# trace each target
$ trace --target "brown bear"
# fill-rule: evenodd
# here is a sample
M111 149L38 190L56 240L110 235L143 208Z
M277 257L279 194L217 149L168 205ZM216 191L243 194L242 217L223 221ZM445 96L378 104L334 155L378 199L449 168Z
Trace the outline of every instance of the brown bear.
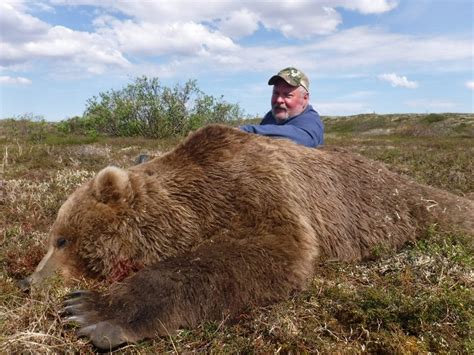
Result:
M420 235L427 226L434 223L444 226L454 224L467 233L474 233L474 202L435 188L421 185L390 171L381 164L347 152L335 149L311 149L286 141L251 135L229 127L214 125L199 129L169 153L126 170L109 166L73 193L60 209L50 234L49 251L26 282L35 284L58 268L64 275L83 275L94 278L117 278L140 268L136 273L111 286L110 291L103 294L91 291L76 292L66 303L65 312L81 325L78 335L87 336L98 348L111 349L123 343L168 334L179 328L195 326L204 320L217 320L234 317L248 307L267 304L287 297L292 291L302 289L313 274L314 260L336 259L346 261L359 260L369 256L375 247L397 248Z

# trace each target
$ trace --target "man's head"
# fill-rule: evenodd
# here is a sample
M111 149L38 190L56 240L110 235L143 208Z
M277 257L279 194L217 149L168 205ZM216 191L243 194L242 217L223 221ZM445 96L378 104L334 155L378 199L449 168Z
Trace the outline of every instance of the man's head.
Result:
M277 74L271 77L268 83L269 85L273 85L273 92L271 100L272 113L277 121L283 121L298 115L304 111L308 104L309 100L309 81L306 75L298 69L289 67L282 70Z

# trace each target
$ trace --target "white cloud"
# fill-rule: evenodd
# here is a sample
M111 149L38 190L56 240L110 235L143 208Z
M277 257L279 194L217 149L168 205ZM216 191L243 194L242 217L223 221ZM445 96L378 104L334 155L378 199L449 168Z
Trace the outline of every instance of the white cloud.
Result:
M311 50L315 52L334 53L336 57L331 57L330 61L336 67L357 67L361 65L367 66L375 63L390 62L431 62L464 59L470 59L472 55L471 50L472 40L471 36L456 38L457 37L435 36L429 37L390 33L376 27L360 26L332 34L313 44Z
M259 18L256 13L252 12L245 8L233 12L227 17L218 23L219 30L224 34L232 38L237 38L246 36L251 34L255 32L258 28Z
M75 31L63 26L52 26L26 13L22 1L12 1L0 3L0 25L2 29L0 39L0 46L2 50L0 54L0 66L12 70L19 65L30 62L46 62L55 65L55 70L66 68L70 71L97 73L104 72L108 66L118 66L123 67L129 64L120 51L114 47L110 40L94 33Z
M366 14L384 13L391 10L397 6L399 2L392 0L304 0L280 2L274 2L247 0L235 1L229 0L213 1L210 5L200 6L193 0L155 1L131 1L103 0L99 2L92 0L56 0L54 4L71 6L78 5L89 5L101 8L111 14L117 11L131 18L137 23L149 23L159 27L168 23L184 23L189 22L202 23L206 22L213 23L221 31L230 37L235 38L250 34L257 29L259 22L268 29L278 31L288 37L297 38L306 38L313 35L326 34L335 31L342 20L337 8L344 8Z
M342 17L333 7L325 6L317 2L308 3L304 2L304 5L290 7L291 4L299 4L297 3L289 3L287 7L270 7L263 1L259 10L263 13L260 20L264 27L268 29L280 32L285 36L289 38L310 38L316 35L323 35L331 33L336 30L338 26L342 21Z
M375 27L359 27L335 32L342 19L339 7L365 14L386 12L396 7L399 2L391 0L303 0L274 3L272 7L265 2L247 0L235 1L225 0L212 2L212 6L197 6L195 0L155 1L104 0L100 2L93 0L55 0L47 3L52 6L90 5L100 9L90 32L75 31L61 26L52 26L28 14L27 6L34 6L29 2L9 1L9 16L0 15L0 25L7 24L9 31L2 31L0 59L0 65L11 70L20 64L39 63L54 64L53 72L57 70L96 73L102 73L108 70L127 68L127 74L147 68L152 71L195 76L198 71L209 72L250 70L259 71L274 71L288 65L300 67L310 74L341 75L354 72L363 73L365 69L390 64L395 68L400 63L412 70L421 65L426 69L426 64L466 66L471 57L472 38L457 38L445 36L427 37L390 33ZM239 42L239 38L249 36L261 27L274 31L279 31L282 35L293 38L310 38L312 41L300 41L296 44L281 45L276 42L266 42L260 45L245 46ZM402 79L401 85L413 85L407 78L404 84ZM160 64L154 64L156 57L161 57Z
M468 82L467 81L465 85L468 89L473 90L474 90L474 81L469 81Z
M397 86L409 88L417 88L418 86L417 82L411 81L410 81L404 76L400 76L394 73L385 73L387 74L382 74L377 77L381 80L389 82L393 87L397 87Z
M231 39L215 31L211 31L203 25L192 22L180 23L171 23L161 26L157 26L151 23L136 23L130 20L122 21L114 21L107 27L99 29L99 33L104 37L115 43L120 50L126 53L140 53L152 56L164 55L168 54L188 56L203 54L207 52L217 53L236 50L238 48Z
M12 3L2 1L0 4L0 23L1 27L0 36L0 40L18 43L36 39L43 35L47 31L50 26L46 23L24 12L23 11L21 2L10 2Z
M360 0L356 1L350 0L340 2L342 6L348 9L356 10L364 14L374 14L386 12L390 11L399 5L397 0Z
M71 70L76 70L81 71L85 70L93 73L102 72L109 66L119 66L124 67L128 65L128 62L119 51L112 46L105 40L96 34L74 31L62 26L50 27L45 35L34 41L29 41L21 44L11 43L2 43L2 53L0 57L0 63L5 66L11 63L16 64L33 60L36 61L40 60L56 63L56 65L68 67Z
M0 76L0 84L20 85L28 85L32 84L32 81L30 79L22 77L16 77L4 76Z

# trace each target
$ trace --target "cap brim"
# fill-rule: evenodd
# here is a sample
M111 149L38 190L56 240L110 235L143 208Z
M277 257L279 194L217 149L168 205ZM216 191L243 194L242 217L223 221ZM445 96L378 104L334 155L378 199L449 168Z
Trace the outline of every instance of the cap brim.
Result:
M286 83L286 80L278 75L275 75L271 77L268 82L268 85L272 85L276 84L276 83L280 78L280 80L284 80Z

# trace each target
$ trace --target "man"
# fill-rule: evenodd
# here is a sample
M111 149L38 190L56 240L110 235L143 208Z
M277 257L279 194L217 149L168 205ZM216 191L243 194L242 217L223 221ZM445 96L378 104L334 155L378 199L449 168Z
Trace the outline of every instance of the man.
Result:
M309 103L309 81L306 75L301 71L293 67L289 67L282 70L277 74L270 78L267 85L273 85L273 91L271 101L271 111L267 113L259 125L245 125L238 127L242 130L251 133L280 138L285 138L308 147L314 147L323 144L323 139L324 127L319 115L312 107Z

